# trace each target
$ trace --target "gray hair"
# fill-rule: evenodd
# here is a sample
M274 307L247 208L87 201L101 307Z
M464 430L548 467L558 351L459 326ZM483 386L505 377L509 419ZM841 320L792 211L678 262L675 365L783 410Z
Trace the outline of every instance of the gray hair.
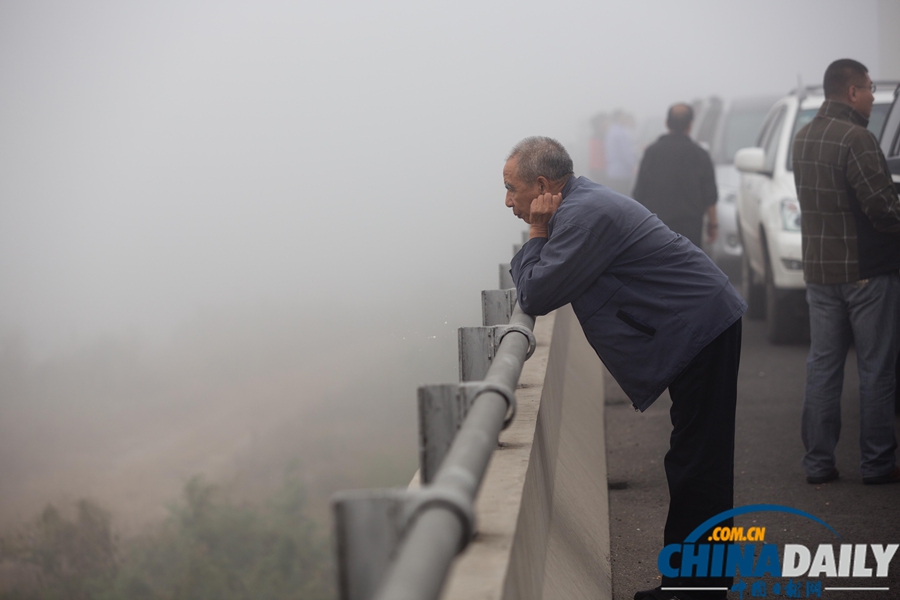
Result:
M566 150L559 142L549 137L533 136L524 139L514 146L507 159L517 158L517 174L519 178L530 183L536 180L540 175L551 181L557 181L573 174L573 162Z

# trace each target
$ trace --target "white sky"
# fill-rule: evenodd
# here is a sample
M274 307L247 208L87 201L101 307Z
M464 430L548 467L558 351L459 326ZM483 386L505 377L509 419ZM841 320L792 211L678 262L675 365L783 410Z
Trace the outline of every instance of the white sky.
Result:
M497 263L507 261L523 227L504 206L500 173L507 150L524 135L556 136L580 157L588 119L595 111L624 106L643 116L660 116L670 103L715 93L726 97L787 92L797 81L818 82L829 61L846 56L863 61L878 78L876 3L872 0L553 2L479 0L437 4L410 0L266 2L128 2L0 0L0 330L21 332L40 354L122 331L160 337L199 311L278 304L338 327L345 307L378 315L470 314L478 325L478 290L496 287Z

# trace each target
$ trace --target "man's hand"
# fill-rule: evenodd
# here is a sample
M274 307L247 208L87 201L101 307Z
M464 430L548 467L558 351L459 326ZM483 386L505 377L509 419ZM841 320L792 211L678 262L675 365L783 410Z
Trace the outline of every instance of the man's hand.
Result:
M710 244L714 244L718 238L718 225L715 223L708 223L706 228L707 238L707 242Z
M530 209L530 230L529 239L537 237L548 237L547 224L558 208L562 200L562 194L541 193L532 201Z

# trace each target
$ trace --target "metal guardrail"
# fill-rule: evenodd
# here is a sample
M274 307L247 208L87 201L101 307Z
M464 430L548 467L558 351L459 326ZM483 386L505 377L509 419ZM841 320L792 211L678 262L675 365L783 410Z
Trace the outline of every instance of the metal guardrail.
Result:
M515 390L525 361L535 350L534 319L516 306L514 288L482 292L483 326L459 329L460 383L422 387L418 389L420 433L420 490L380 490L344 492L334 496L333 507L341 600L437 600L454 557L467 546L475 531L474 502L501 430L510 424L515 414ZM500 265L501 287L508 283L508 265Z

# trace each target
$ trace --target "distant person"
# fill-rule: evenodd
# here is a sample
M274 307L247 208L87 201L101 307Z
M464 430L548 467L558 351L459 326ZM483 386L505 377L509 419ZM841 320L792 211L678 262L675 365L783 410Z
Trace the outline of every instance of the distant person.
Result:
M609 126L609 116L605 113L599 113L591 119L592 134L589 141L589 174L592 181L605 185L606 181L607 159L606 160L605 139Z
M900 204L887 165L875 136L866 129L874 100L874 87L866 67L853 59L840 59L828 66L824 76L825 101L812 121L797 132L793 142L793 169L801 211L802 261L810 319L810 342L802 420L802 438L806 451L802 462L809 484L820 484L839 478L834 452L841 430L841 396L845 361L851 341L855 343L860 384L860 468L863 484L900 483L900 468L896 466L894 419L895 364L898 352L898 312L900 305Z
M670 414L673 426L670 449L664 460L670 499L663 539L665 545L682 543L692 531L707 520L733 507L735 414L737 382L741 343L741 316L747 307L727 278L701 250L670 230L638 202L582 177L574 177L571 157L555 139L533 136L516 144L503 169L507 206L530 226L530 238L512 260L511 267L519 305L526 314L543 315L570 302L589 342L638 410L644 411L668 388L672 401ZM726 599L726 593L720 589L694 595L697 587L730 587L731 577L664 577L662 587L636 593L635 599Z
M606 157L606 185L621 194L629 195L633 185L637 162L635 150L635 145L631 129L633 122L627 113L621 110L616 110L604 140Z
M690 138L690 132L693 121L693 110L690 105L679 103L670 107L666 122L669 132L663 135L646 149L641 162L633 194L635 199L657 215L669 228L685 237L698 247L702 247L702 237L704 215L707 220L707 236L710 244L715 242L717 235L717 222L716 203L718 195L713 164L708 152Z

